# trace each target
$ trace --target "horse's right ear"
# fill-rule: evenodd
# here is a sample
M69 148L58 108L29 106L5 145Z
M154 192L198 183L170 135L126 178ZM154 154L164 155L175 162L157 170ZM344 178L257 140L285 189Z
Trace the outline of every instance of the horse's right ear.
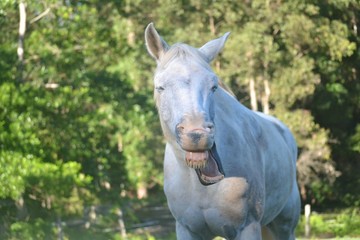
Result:
M149 23L145 30L145 40L147 49L150 55L157 61L158 61L163 54L168 50L169 46L161 37L156 30L153 23Z

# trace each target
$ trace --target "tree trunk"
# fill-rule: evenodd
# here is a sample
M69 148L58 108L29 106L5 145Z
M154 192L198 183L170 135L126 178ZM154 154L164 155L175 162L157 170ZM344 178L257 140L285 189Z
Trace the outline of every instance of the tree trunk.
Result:
M25 3L21 1L19 4L19 31L18 46L17 51L19 63L18 64L18 82L23 82L23 78L24 60L24 39L26 28L26 8Z
M127 37L127 41L128 45L133 47L134 45L135 47L135 35L133 23L131 19L130 18L126 20L128 30Z
M307 193L305 185L301 184L300 187L300 194L303 201L306 201L307 200L307 196L306 191Z
M269 100L271 92L268 79L265 78L263 81L264 87L264 92L262 97L262 101L263 113L268 114L269 114L270 110L270 107Z
M269 78L269 73L268 75L269 67L269 60L268 62L269 56L269 49L268 45L265 45L264 50L264 55L265 53L263 65L264 69L262 79L264 90L263 94L262 95L262 103L263 113L268 114L270 113L270 103L269 103L271 91L270 89ZM271 40L269 46L272 46ZM269 4L268 1L267 4Z
M17 210L17 219L19 220L23 220L27 218L28 217L28 213L23 196L20 196L15 202L15 203Z
M251 50L246 53L246 56L249 64L248 66L250 70L249 77L249 90L251 109L254 111L258 111L257 97L255 83L255 76L254 63L253 54Z
M210 31L215 38L216 36L216 30L214 17L211 15L209 15L209 25ZM219 73L221 69L221 65L219 60L215 60L214 64L215 70L215 71Z
M138 199L142 199L147 198L148 194L147 189L145 185L146 184L142 184L138 187L137 192L137 197Z
M249 88L250 94L251 108L252 110L257 111L258 110L257 99L256 95L255 82L254 78L250 78L249 81Z

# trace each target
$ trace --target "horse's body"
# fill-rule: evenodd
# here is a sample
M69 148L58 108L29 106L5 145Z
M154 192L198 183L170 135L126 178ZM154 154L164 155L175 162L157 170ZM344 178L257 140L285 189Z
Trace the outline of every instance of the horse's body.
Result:
M228 239L262 239L261 233L276 239L294 239L294 230L299 217L300 203L296 180L296 167L297 149L295 141L290 132L281 122L274 118L260 113L256 113L246 108L226 91L219 86L218 81L208 64L222 48L229 34L205 44L202 48L196 49L183 44L179 44L169 47L158 34L151 23L146 29L145 36L149 53L157 60L158 66L155 75L155 97L159 111L160 119L164 134L167 140L164 165L164 185L169 207L176 220L177 238L186 240L193 239L211 239L218 235Z

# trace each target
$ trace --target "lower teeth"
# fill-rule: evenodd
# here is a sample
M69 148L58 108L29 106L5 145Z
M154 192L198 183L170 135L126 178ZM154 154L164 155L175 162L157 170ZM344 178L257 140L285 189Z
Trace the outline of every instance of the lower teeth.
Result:
M189 168L190 167L196 169L200 169L205 167L206 165L206 160L202 160L194 162L191 161L187 159L186 162Z

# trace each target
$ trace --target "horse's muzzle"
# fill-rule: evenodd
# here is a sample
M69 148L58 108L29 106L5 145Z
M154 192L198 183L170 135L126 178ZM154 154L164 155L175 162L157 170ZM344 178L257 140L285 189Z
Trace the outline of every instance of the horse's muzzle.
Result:
M177 125L176 128L177 137L177 141L181 148L186 151L197 152L205 151L211 149L214 143L214 126L211 122L207 122L199 126L193 126L189 127L182 123Z
M225 176L219 156L216 150L214 137L215 129L213 123L204 121L203 118L196 118L192 117L191 119L186 119L176 126L176 133L177 141L180 146L185 152L185 162L188 167L195 169L200 182L204 185L210 185L221 181Z

